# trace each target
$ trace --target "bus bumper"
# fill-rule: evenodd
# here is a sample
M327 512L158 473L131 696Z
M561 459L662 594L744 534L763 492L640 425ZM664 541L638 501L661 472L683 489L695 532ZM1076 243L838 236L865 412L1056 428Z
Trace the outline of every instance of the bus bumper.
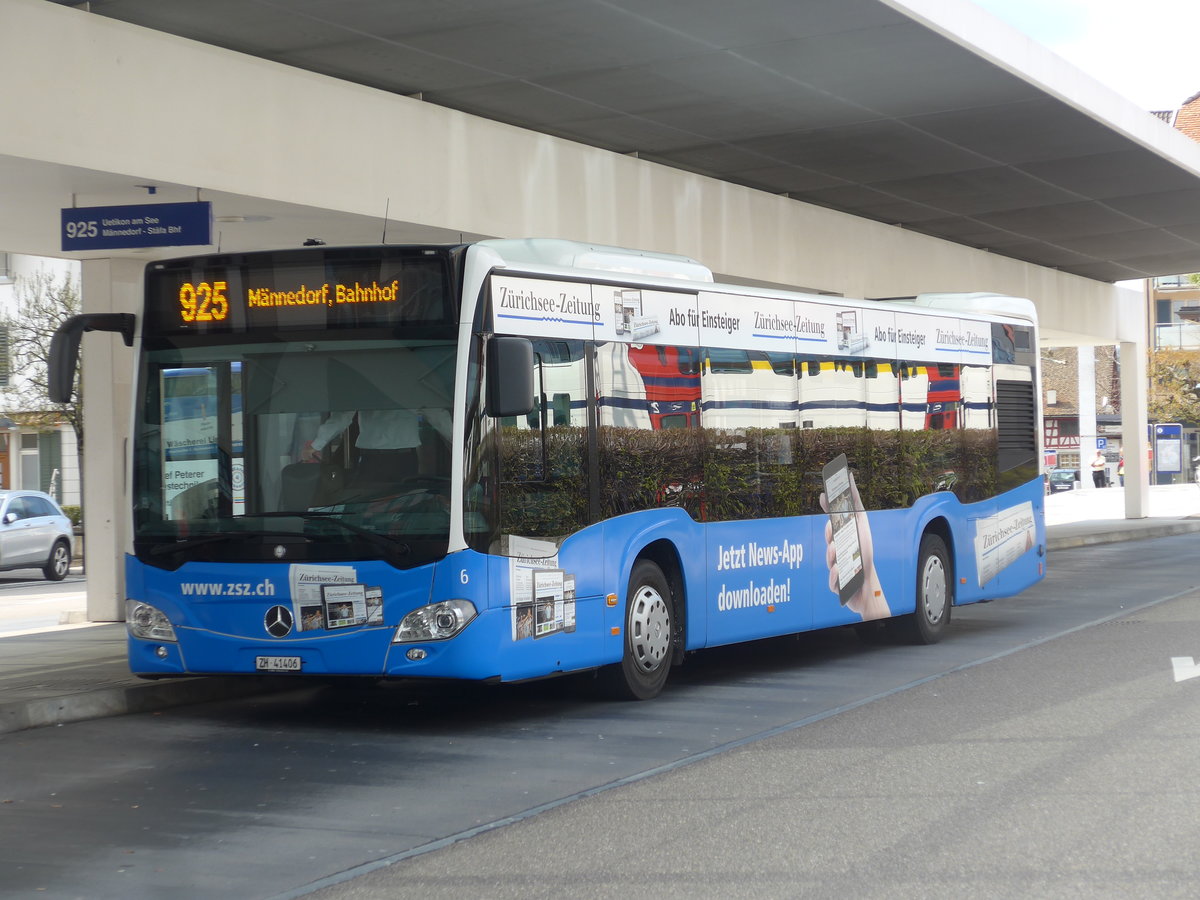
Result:
M591 668L613 660L601 659L603 641L585 638L586 631L554 634L542 639L514 640L512 608L484 609L455 637L445 640L394 644L395 626L366 628L347 633L289 640L249 641L245 636L227 635L194 628L176 627L177 642L147 640L131 636L127 639L130 668L136 675L157 676L282 674L332 676L347 675L382 677L517 681L562 672ZM581 612L601 614L599 603L580 603Z

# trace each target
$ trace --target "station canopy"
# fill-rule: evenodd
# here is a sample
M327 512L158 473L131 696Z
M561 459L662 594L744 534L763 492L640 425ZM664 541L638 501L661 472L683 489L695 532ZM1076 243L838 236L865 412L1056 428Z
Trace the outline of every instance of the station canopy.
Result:
M1139 110L964 0L942 0L955 25L913 12L937 5L920 0L464 0L89 0L89 12L454 108L464 112L652 161L1105 282L1200 270L1200 151L1148 111ZM997 54L971 42L985 35L1013 52Z

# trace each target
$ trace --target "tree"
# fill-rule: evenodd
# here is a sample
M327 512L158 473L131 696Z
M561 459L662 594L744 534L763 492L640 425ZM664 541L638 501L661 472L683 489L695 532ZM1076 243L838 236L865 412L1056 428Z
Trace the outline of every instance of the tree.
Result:
M1175 422L1200 426L1200 350L1160 349L1150 353L1148 374L1150 383L1149 412L1151 420L1157 422Z
M81 304L79 285L68 272L57 278L43 269L32 275L18 278L15 287L16 313L0 316L0 322L7 335L8 344L9 378L4 393L9 411L42 414L46 425L69 422L75 433L79 455L82 459L84 440L79 376L76 374L74 401L67 404L51 404L48 398L47 381L49 353L51 338L58 327L70 317L80 312Z

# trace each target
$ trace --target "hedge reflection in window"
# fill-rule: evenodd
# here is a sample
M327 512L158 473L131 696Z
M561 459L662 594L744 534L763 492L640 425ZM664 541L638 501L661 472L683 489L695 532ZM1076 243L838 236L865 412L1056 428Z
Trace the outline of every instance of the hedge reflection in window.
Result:
M901 486L909 505L921 496L938 491L951 491L965 502L978 500L995 493L995 443L991 415L990 369L986 366L965 366L955 362L929 363L909 360L896 364L900 379L902 432L898 440L897 455L901 473L907 473Z
M711 520L735 520L787 514L779 499L780 473L789 470L794 462L793 436L797 428L798 402L794 355L722 348L705 348L702 379L702 422L705 434L704 496L706 517Z
M952 491L967 503L997 492L997 450L991 368L986 366L771 353L724 348L695 348L611 342L594 345L596 481L601 518L647 509L679 506L701 522L820 513L821 469L829 460L846 453L866 509L902 508L935 491ZM562 537L588 522L587 363L582 342L537 341L539 409L521 420L504 422L502 498L504 530L531 536Z
M704 518L700 489L704 456L702 434L698 428L701 396L699 354L696 348L622 343L599 343L596 352L597 388L600 426L598 436L600 515L605 518L648 508L683 507L696 519Z

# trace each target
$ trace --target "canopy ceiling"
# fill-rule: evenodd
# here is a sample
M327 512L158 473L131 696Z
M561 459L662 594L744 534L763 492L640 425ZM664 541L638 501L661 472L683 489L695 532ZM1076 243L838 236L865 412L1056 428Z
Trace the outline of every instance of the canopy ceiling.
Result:
M1102 281L1200 271L1200 165L1134 137L1098 112L1082 108L882 0L511 0L92 0L90 12L450 107L465 112L673 166ZM1168 145L1176 133L1157 121L1148 128Z

